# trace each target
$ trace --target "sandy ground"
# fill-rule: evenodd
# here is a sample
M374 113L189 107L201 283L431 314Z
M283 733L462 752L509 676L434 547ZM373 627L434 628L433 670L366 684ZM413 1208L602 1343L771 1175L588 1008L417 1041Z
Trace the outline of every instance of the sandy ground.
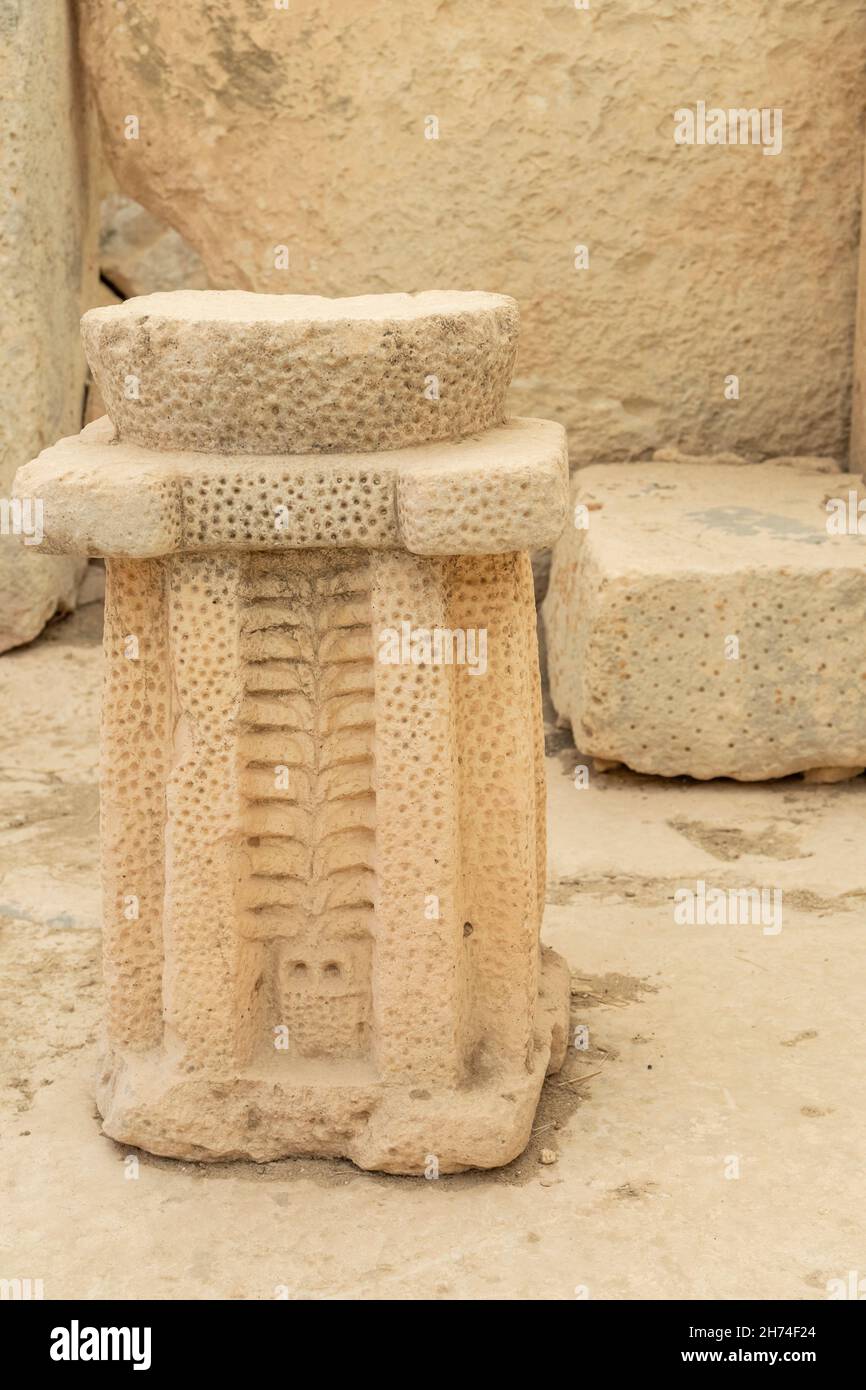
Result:
M549 731L550 881L544 937L567 957L574 973L572 1022L588 1026L589 1048L571 1051L564 1074L548 1082L530 1149L505 1171L424 1180L366 1175L347 1163L298 1161L207 1166L136 1157L102 1136L90 1093L100 1006L97 849L97 736L100 609L92 604L0 663L4 732L0 754L0 991L3 1018L0 1277L43 1279L46 1298L419 1299L825 1298L828 1279L866 1276L862 1168L866 1139L862 1094L866 871L861 848L865 779L836 786L669 782L619 772L592 775L585 790L573 785L577 755L568 735ZM700 880L717 887L778 887L784 891L782 931L766 936L760 926L683 926L673 922L673 893Z

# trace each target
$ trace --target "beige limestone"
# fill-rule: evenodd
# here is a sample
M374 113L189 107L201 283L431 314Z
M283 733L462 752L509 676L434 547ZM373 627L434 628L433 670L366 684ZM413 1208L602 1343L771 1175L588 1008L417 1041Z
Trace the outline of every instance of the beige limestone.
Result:
M313 296L189 292L149 295L88 312L82 323L85 347L106 407L122 439L159 449L183 448L224 453L290 453L372 451L461 437L504 422L505 396L517 350L517 305L507 296L434 292L330 299Z
M568 500L566 452L562 427L548 421L513 419L480 435L450 444L440 443L385 451L371 464L371 454L309 455L222 455L216 476L211 456L190 451L158 451L122 442L106 416L45 451L18 474L17 491L41 497L47 526L43 549L112 557L159 557L189 548L200 550L246 549L283 550L289 545L313 547L349 544L363 549L402 546L416 554L505 553L556 540Z
M106 415L105 406L88 365L86 381L86 393L84 415L82 425L87 426ZM100 278L97 298L90 307L103 307L120 304L124 301Z
M77 59L75 26L71 6L36 0L32 4L0 6L0 71L3 75L0 103L0 179L4 192L0 224L0 499L7 500L16 469L57 436L80 427L83 411L85 366L77 327L82 310L92 304L96 281L93 125ZM47 556L38 545L23 547L0 527L0 652L33 639L53 613L74 607L82 566L73 559Z
M679 449L669 447L653 451L653 461L669 463L682 463L692 465L710 464L715 465L749 466L761 460L754 457L746 457L730 452L717 454L701 455L688 454ZM837 460L831 457L798 454L764 458L763 462L779 467L791 467L799 471L806 470L813 472L836 473L843 471Z
M213 438L224 438L236 399L229 381L250 362L260 374L241 401L239 439L253 442L256 398L279 373L286 342L310 346L292 348L295 381L319 380L320 343L339 344L333 371L349 379L369 363L368 442L412 416L403 373L378 374L394 334L445 354L456 406L450 422L487 419L488 429L453 443L333 456L163 450L128 441L125 412L57 445L19 474L18 488L44 491L46 540L57 549L107 555L102 807L107 1052L97 1094L106 1134L153 1152L191 1158L347 1156L363 1167L417 1174L505 1164L526 1146L544 1074L561 1066L567 1041L568 977L563 961L538 945L545 881L543 745L529 547L550 540L566 516L566 467L562 427L538 421L502 421L494 400L513 358L517 322L510 302L452 294L331 303L262 299L205 293L162 298L163 320L202 352L201 400L210 401ZM84 332L97 381L132 372L143 336L142 300L87 317ZM149 381L170 380L155 350ZM205 330L223 327L219 352Z
M862 184L862 199L857 266L857 290L854 326L854 344L849 463L852 472L866 473L866 211L866 176ZM866 162L866 143L861 158Z
M848 430L863 136L866 12L851 0L782 6L775 0L728 0L723 9L686 0L636 4L444 5L440 1L294 0L285 11L261 0L223 0L195 11L160 0L137 0L120 14L111 0L86 0L83 6L84 49L101 113L104 148L121 189L178 230L202 256L213 286L340 295L459 283L512 292L522 308L521 361L512 391L511 412L565 422L574 462L637 456L674 440L689 452L845 454ZM782 109L782 153L766 157L759 146L676 146L674 112L702 101L726 108ZM739 400L724 398L729 373L740 376ZM577 245L587 246L589 269L575 270ZM127 116L138 116L139 139L127 138Z
M757 780L817 769L822 779L866 766L866 665L862 639L866 624L866 518L857 533L857 501L866 513L866 493L859 475L816 473L805 460L803 467L752 466L745 495L741 466L670 463L590 466L574 479L572 520L555 547L545 612L552 700L559 714L569 721L580 752L648 773ZM853 521L853 534L832 534L838 502Z
M200 258L175 230L133 200L118 193L110 193L102 200L99 251L101 276L116 290L119 299L181 289L204 289L208 287L207 276Z

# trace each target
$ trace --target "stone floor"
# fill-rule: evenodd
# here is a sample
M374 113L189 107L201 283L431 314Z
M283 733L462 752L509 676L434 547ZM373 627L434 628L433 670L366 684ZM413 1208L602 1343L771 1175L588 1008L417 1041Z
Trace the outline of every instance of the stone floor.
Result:
M42 1278L46 1298L429 1299L824 1298L828 1279L866 1275L862 1171L866 1139L863 1102L866 857L862 854L865 782L809 787L794 779L768 784L668 782L621 772L595 775L579 790L572 774L580 760L566 734L549 735L550 879L545 935L573 968L574 1024L588 1027L589 1048L571 1052L564 1074L548 1082L530 1149L505 1171L426 1180L365 1175L347 1163L299 1161L205 1166L139 1157L138 1175L125 1150L101 1136L90 1089L99 1012L97 840L97 726L100 609L94 603L0 662L0 700L5 719L0 762L0 985L3 1025L0 1127L0 1278ZM783 930L765 935L760 925L686 926L673 922L674 891L702 879L710 886L783 889Z

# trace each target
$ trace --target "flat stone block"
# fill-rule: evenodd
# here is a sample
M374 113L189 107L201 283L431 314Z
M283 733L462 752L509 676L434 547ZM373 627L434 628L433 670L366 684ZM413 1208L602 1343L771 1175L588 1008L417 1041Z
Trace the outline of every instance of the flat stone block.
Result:
M85 353L120 438L152 448L266 454L386 450L423 442L458 438L501 424L517 347L518 308L510 297L477 292L431 292L330 299L313 296L253 294L241 291L178 291L132 298L119 305L90 310L81 321Z
M570 721L578 750L595 758L618 761L642 773L759 780L817 769L862 768L866 763L866 535L857 534L857 501L865 495L862 478L846 474L828 475L803 467L694 465L654 462L646 464L598 465L579 471L572 485L573 516L554 550L549 593L544 605L552 699L559 715Z
M58 442L17 473L16 496L38 498L44 506L42 553L135 558L158 558L187 549L201 551L350 546L366 549L397 546L422 555L499 554L551 544L562 529L568 504L567 451L564 428L554 422L515 418L481 435L446 443L426 444L374 454L221 456L216 469L210 456L191 451L160 451L119 440L110 420L105 416L77 435Z
M562 1067L568 1043L570 973L563 959L546 948L541 955L538 1006L539 1028L529 1060L489 1075L479 1075L460 1088L407 1081L384 1085L374 1066L363 1060L338 1063L313 1059L290 1067L276 1055L238 1072L204 1075L166 1064L160 1052L128 1056L119 1068L107 1063L96 1090L106 1134L146 1151L200 1162L246 1158L265 1163L286 1156L347 1157L364 1169L421 1176L433 1160L441 1173L502 1166L517 1157L528 1143L544 1076Z

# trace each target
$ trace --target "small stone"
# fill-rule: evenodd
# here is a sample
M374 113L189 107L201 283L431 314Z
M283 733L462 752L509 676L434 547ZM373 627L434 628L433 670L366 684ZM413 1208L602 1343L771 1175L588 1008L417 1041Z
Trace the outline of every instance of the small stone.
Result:
M557 1161L558 1156L555 1150L547 1148L541 1150L539 1161L542 1165L554 1165Z

